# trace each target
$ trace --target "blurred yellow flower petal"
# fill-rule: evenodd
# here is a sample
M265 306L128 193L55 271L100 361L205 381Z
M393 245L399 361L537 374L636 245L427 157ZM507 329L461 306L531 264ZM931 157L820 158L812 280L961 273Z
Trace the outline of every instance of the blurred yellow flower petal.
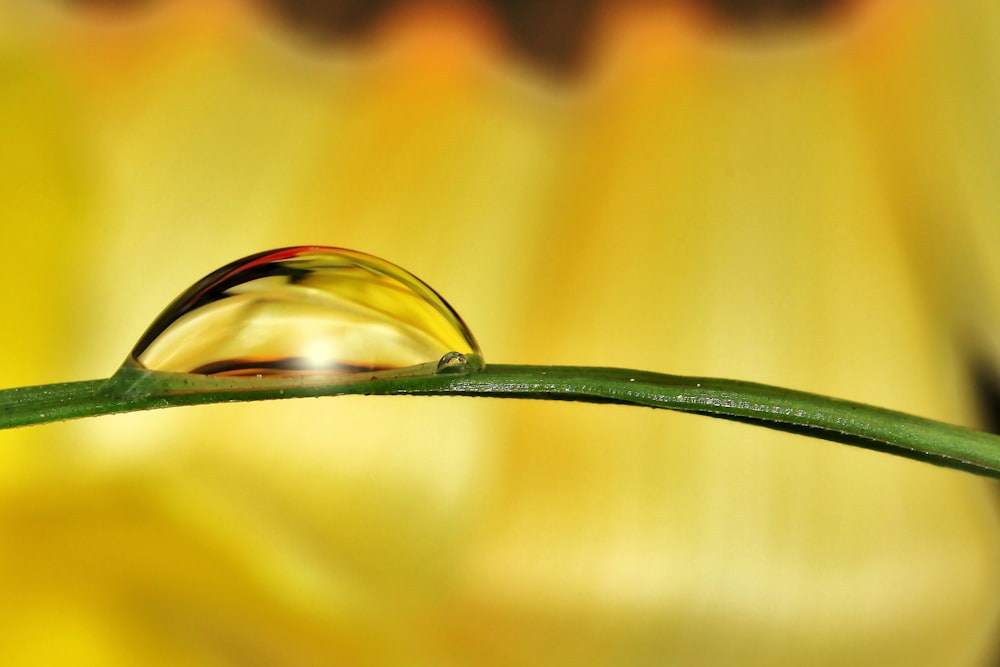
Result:
M838 25L780 36L724 37L687 10L608 3L584 83L548 85L512 63L488 18L464 6L424 4L393 10L371 41L352 50L310 51L244 3L177 0L123 18L55 10L7 0L0 7L0 47L0 182L9 260L0 266L8 291L4 385L107 376L158 311L193 280L234 258L266 248L310 242L355 247L402 264L440 290L472 325L489 361L615 365L744 378L850 397L952 421L972 422L971 398L953 336L960 325L997 331L996 216L1000 201L990 184L996 135L980 105L995 104L997 11L986 3L873 3ZM994 657L1000 600L1000 518L992 482L895 458L683 415L589 406L362 397L186 409L0 433L0 582L7 596L0 649L3 664L644 664L986 664ZM982 79L961 80L973 29ZM928 104L926 83L946 102Z

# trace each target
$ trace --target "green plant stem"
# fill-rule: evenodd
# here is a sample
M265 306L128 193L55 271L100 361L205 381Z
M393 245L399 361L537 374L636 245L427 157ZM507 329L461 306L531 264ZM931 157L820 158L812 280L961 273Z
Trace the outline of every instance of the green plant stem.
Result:
M1000 477L1000 437L978 431L868 405L760 384L723 379L688 377L612 368L492 365L483 370L467 374L427 373L403 377L365 376L319 383L315 378L225 378L124 369L109 379L0 390L0 429L92 416L195 404L354 394L377 395L435 395L535 399L622 404L677 410L739 421L903 456L989 476Z

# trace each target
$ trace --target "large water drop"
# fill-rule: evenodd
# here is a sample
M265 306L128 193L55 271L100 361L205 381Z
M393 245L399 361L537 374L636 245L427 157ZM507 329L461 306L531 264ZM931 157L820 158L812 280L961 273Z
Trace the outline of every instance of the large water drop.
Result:
M482 368L482 357L475 339L461 318L432 288L402 268L360 251L318 246L302 246L259 253L231 263L201 279L169 305L139 340L126 364L154 371L229 376L321 376L428 368L434 374L442 365L450 371Z

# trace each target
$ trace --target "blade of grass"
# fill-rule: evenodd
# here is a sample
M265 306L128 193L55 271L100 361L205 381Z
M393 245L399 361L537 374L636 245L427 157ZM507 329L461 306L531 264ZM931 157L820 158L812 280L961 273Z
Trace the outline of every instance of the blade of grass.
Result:
M99 415L198 404L354 394L375 395L473 396L623 404L689 412L743 422L893 454L994 477L1000 477L1000 437L978 431L868 405L761 384L724 379L689 377L613 368L492 365L480 371L466 374L430 373L402 377L370 376L343 378L320 383L314 378L228 378L155 372L125 368L110 379L0 390L0 429Z

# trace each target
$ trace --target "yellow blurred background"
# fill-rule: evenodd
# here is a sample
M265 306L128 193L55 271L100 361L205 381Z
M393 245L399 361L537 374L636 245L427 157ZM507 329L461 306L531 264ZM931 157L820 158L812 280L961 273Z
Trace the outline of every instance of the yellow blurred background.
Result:
M2 308L0 387L107 377L158 312L194 280L235 258L272 247L318 243L360 249L402 265L438 289L470 324L489 362L608 365L759 381L826 393L969 425L981 420L969 368L1000 357L1000 4L986 0L892 0L839 3L791 22L735 20L696 2L589 2L576 55L562 59L526 50L495 7L471 2L387 2L362 32L316 39L264 4L227 0L68 4L47 0L0 0L0 192ZM0 665L994 665L1000 643L1000 506L994 482L885 455L688 415L614 407L485 400L351 397L179 409L4 431L0 441Z

